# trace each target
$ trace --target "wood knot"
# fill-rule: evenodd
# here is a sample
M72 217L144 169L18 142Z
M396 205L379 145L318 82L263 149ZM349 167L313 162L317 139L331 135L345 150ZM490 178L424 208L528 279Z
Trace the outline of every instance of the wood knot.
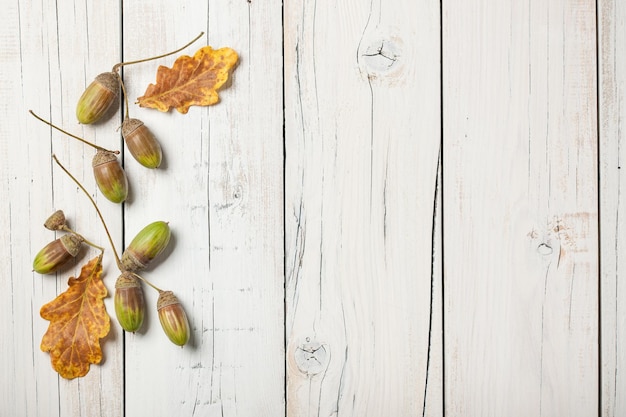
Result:
M369 80L397 78L397 73L402 66L402 43L399 38L391 37L382 37L378 36L360 47L357 58L360 66L361 73L366 74Z
M327 345L315 341L311 341L310 338L306 338L306 341L295 348L294 358L299 371L307 375L315 375L324 371L328 365L330 357L329 351Z
M364 61L372 70L382 72L391 69L397 61L399 57L395 44L389 41L381 40L379 45L372 45L368 46L362 55Z
M537 250L538 253L545 256L551 255L553 252L553 250L551 246L546 243L542 243L538 245Z

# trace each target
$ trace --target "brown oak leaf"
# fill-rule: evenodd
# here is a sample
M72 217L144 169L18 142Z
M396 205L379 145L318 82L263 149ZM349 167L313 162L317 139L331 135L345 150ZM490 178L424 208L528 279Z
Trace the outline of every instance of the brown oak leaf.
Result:
M41 317L50 321L48 329L43 337L40 348L45 352L50 352L52 367L64 378L71 379L84 376L88 373L90 365L100 363L102 357L102 353L99 340L107 335L110 329L110 319L105 307L103 300L107 295L107 290L101 279L102 269L102 254L83 265L79 278L70 277L68 281L68 289L59 295L52 301L42 306L40 313Z
M156 84L150 84L143 96L139 97L137 101L141 107L153 108L165 112L175 107L181 114L186 114L192 105L205 106L216 104L220 100L217 92L227 81L231 72L238 60L238 54L230 48L222 48L215 50L208 45L198 50L192 58L185 55L178 57L171 68L160 66L157 71Z

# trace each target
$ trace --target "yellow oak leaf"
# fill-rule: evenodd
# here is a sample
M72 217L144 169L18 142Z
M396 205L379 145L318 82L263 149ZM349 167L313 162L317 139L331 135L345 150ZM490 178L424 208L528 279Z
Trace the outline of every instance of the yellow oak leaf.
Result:
M237 63L238 57L237 53L230 48L222 48L215 50L208 45L198 50L192 58L185 55L178 57L171 68L160 66L157 71L156 84L150 84L143 96L137 99L140 107L147 107L166 112L175 107L181 114L186 114L192 105L203 106L213 105L219 101L218 91L228 80L231 72Z
M40 313L41 317L51 322L42 340L40 348L45 352L50 352L52 366L63 378L70 379L83 376L88 373L90 365L100 363L102 356L102 352L99 340L107 335L110 329L110 319L105 307L103 300L107 295L107 290L101 279L102 269L102 254L83 265L79 278L70 277L68 281L68 289L59 295L52 301L42 306Z

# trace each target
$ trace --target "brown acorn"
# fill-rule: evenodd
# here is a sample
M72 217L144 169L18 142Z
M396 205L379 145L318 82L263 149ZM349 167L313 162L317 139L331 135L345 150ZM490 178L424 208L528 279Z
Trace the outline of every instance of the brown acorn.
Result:
M44 227L48 229L53 231L62 230L66 227L66 219L63 210L57 210L51 215L47 219L44 224Z
M162 152L160 144L150 130L146 127L142 121L132 118L126 118L122 124L122 135L129 150L133 157L142 165L148 168L156 168L160 166L162 158Z
M162 327L168 338L175 344L179 346L183 346L189 341L190 335L190 328L186 314L182 306L177 298L172 291L162 291L159 295L157 303L158 316Z
M135 332L140 329L144 319L145 309L143 290L139 281L132 273L124 272L118 278L115 285L114 305L117 319L123 329L129 332Z
M128 183L127 176L114 152L99 149L98 150L92 161L92 165L95 179L98 186L103 195L109 200L115 203L121 203L127 198L128 192Z
M89 124L94 123L102 119L114 102L116 102L119 95L120 87L120 80L119 75L115 72L106 72L98 75L86 89L81 96L78 102L76 110L76 115L79 122L83 124Z
M150 262L160 254L167 246L171 236L171 232L168 223L163 221L155 221L142 229L133 239L130 244L123 253L121 258L122 270L135 272L146 268Z
M79 141L96 149L97 153L92 160L92 166L96 182L103 195L112 202L119 203L123 202L126 198L128 194L128 181L125 173L116 156L120 151L111 151L101 147L82 138L68 132L35 114L31 109L30 113L37 119L59 131Z
M81 236L71 233L63 236L51 242L38 252L33 261L33 270L41 274L48 274L53 273L66 263L72 258L76 257L84 240Z

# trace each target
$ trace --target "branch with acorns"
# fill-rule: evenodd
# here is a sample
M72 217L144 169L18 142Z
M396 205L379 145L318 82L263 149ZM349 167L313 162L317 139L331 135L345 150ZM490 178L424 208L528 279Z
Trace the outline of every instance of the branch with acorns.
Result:
M41 349L50 353L52 365L62 377L70 379L86 375L91 364L99 364L103 356L99 342L110 331L110 319L103 302L108 291L101 280L104 249L70 228L62 210L57 210L43 223L47 229L66 233L48 244L35 255L32 269L39 274L53 274L78 255L84 243L98 250L100 254L82 266L80 276L69 278L67 290L41 308L40 315L51 322L41 342ZM172 291L160 289L138 273L143 270L164 251L170 241L171 231L168 222L156 221L142 228L119 257L104 219L96 203L81 183L53 156L55 163L77 184L93 205L103 226L112 249L120 274L115 284L114 307L118 323L126 332L136 332L141 328L146 314L142 283L146 284L158 292L157 310L161 327L171 342L179 346L187 344L190 337L188 318L179 300ZM158 68L156 84L150 84L145 94L136 101L142 107L150 107L164 112L174 108L185 115L190 106L208 106L219 102L217 91L225 85L238 61L237 53L230 48L212 49L209 45L201 48L191 57L183 55L177 58L171 69L163 66ZM203 32L185 46L169 53L150 58L116 64L110 72L99 74L86 89L78 101L75 115L81 124L96 123L113 114L110 110L122 91L126 110L121 129L122 137L131 155L142 165L148 168L159 168L162 157L161 146L152 133L140 120L129 117L128 97L119 69L123 66L153 60L177 53L201 37ZM94 177L99 190L109 201L122 204L128 196L128 178L117 156L120 152L103 148L64 130L30 111L33 116L55 129L96 149L92 162ZM184 70L190 66L196 68L191 75Z
M156 221L149 224L136 235L120 257L114 245L106 223L97 205L81 183L53 156L54 161L78 186L86 195L94 207L101 221L112 249L120 275L116 281L114 301L116 317L121 327L127 332L136 332L141 328L145 313L145 305L141 282L145 283L158 292L157 310L160 323L167 337L176 345L183 346L189 341L190 331L188 320L182 305L172 291L160 289L138 273L143 270L164 251L170 241L171 231L168 223L164 221ZM58 210L45 221L44 226L50 230L68 233L46 245L35 257L33 263L33 270L41 274L53 274L70 260L76 257L83 242L99 250L101 259L105 249L91 242L68 226L63 211ZM70 347L76 340L68 340ZM81 308L83 304L77 304L77 309ZM81 313L77 312L70 317Z

